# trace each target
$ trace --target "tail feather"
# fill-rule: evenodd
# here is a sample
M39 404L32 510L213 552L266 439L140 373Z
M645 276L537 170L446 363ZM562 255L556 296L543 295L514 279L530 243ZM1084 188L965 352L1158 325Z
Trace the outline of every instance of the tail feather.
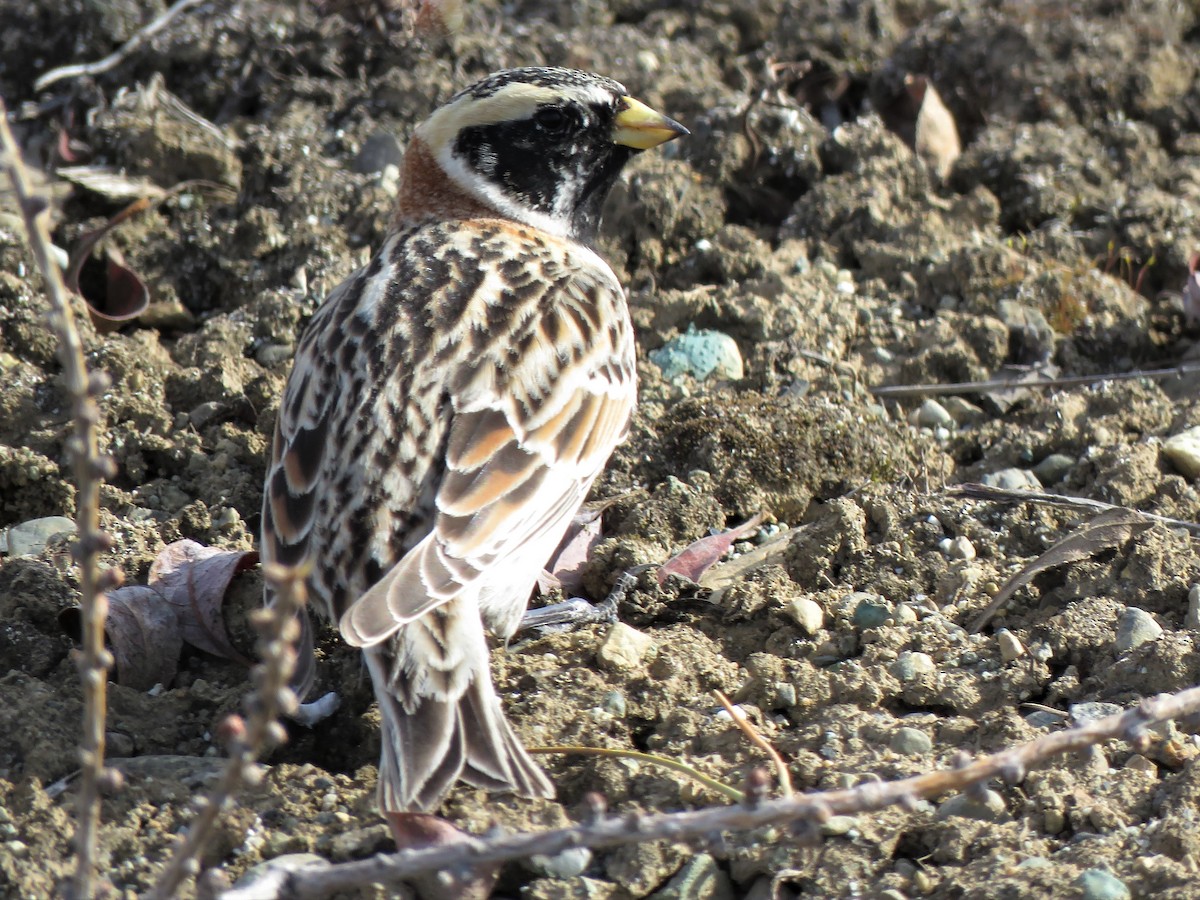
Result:
M486 652L459 696L416 695L391 679L388 643L363 650L380 706L383 730L379 785L379 805L384 812L424 812L434 809L459 779L490 791L509 791L530 797L554 797L554 787L521 744L505 718L488 672Z

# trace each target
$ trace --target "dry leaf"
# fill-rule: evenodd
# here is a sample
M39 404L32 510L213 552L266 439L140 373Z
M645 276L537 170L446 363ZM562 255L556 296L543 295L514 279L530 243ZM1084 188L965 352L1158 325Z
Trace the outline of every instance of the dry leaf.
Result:
M1155 524L1133 510L1116 509L1099 515L1056 544L1010 579L971 625L970 632L978 632L1019 589L1041 573L1055 567L1089 558L1098 553L1118 546Z
M583 572L590 558L592 550L601 538L601 524L603 508L598 507L580 508L575 515L551 561L546 572L539 579L539 588L544 580L549 587L560 587L568 594L578 593L582 584Z
M55 174L70 182L114 201L128 201L144 198L156 198L165 195L165 190L146 177L126 175L121 171L109 166L73 166L57 168Z
M715 535L711 535L694 542L677 555L673 557L658 570L657 578L659 585L664 584L668 576L675 575L693 582L698 582L702 574L726 554L735 541L756 530L764 518L764 514L760 512L743 524Z
M1188 277L1182 292L1184 313L1186 321L1190 324L1194 324L1200 320L1200 272L1196 271L1200 263L1200 253L1193 253L1189 259L1188 268Z
M922 75L908 75L905 80L905 87L917 107L915 126L914 150L939 177L944 179L961 153L961 144L954 118L927 77Z
M175 677L182 647L179 624L175 612L158 591L148 586L126 586L108 593L108 614L105 624L105 635L114 657L117 684L139 690L147 690L156 684L169 685ZM81 633L80 611L77 607L64 611L59 617L60 626L77 641Z
M249 665L249 661L232 646L226 633L222 611L226 591L234 575L258 563L258 553L250 551L227 551L209 547L187 539L174 542L161 551L151 566L148 583L162 593L177 615L183 640L205 652Z

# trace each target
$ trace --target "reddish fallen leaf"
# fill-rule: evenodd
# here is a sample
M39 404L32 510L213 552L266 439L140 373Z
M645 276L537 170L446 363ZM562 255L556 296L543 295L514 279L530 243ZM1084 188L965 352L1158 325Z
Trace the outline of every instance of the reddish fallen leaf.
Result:
M417 896L428 898L454 898L458 900L485 900L490 897L501 867L499 863L481 863L461 869L451 869L414 876L410 882L417 890ZM472 839L472 835L461 830L447 820L433 814L390 812L383 813L392 833L398 851L414 850L448 846Z
M138 690L146 690L157 684L168 686L176 676L182 645L179 624L174 610L156 589L145 586L126 586L108 593L108 614L105 624L106 639L115 660L116 680L118 684ZM78 607L64 611L59 617L60 626L78 640L80 634L80 613Z
M1194 253L1189 258L1188 277L1182 292L1184 313L1186 320L1190 325L1200 321L1200 272L1197 267L1200 263L1200 253Z
M754 531L761 523L764 515L761 511L745 523L720 533L702 538L692 543L680 553L673 557L658 570L657 579L661 586L671 574L696 583L702 574L726 554L734 542Z
M568 594L576 593L581 589L584 570L590 558L592 550L601 538L601 526L603 507L584 507L577 512L545 571L539 577L539 588L543 593L554 587L560 587Z
M250 665L249 661L232 646L226 633L222 611L226 591L234 575L258 563L258 553L251 551L228 551L205 546L190 540L180 540L169 545L160 552L151 567L148 580L151 586L161 592L176 614L183 640L204 652Z

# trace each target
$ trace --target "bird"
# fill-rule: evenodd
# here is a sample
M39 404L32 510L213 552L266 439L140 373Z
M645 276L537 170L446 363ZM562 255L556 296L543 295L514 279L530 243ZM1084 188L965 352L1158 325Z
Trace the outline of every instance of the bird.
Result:
M280 402L264 489L261 550L263 562L306 567L312 611L335 623L345 643L361 649L380 710L382 743L377 803L385 814L433 811L458 780L492 791L551 798L555 787L523 746L506 719L490 675L488 635L506 642L517 629L536 579L615 448L628 434L637 394L634 339L624 289L595 248L604 200L632 156L689 133L685 127L630 96L619 81L557 66L501 70L456 93L414 130L403 157L396 205L386 237L368 263L332 289L303 331ZM311 664L299 679L302 693L312 682ZM305 621L303 642L311 649L311 626Z

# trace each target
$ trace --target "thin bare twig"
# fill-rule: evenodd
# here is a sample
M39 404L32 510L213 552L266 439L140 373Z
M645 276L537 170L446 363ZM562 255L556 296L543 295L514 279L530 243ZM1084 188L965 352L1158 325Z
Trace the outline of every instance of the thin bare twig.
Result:
M103 589L119 586L122 574L119 569L99 571L97 555L110 546L110 539L99 527L99 487L104 477L112 475L112 459L99 453L97 431L100 413L96 400L111 384L104 372L88 373L83 347L74 319L69 293L54 257L45 215L49 201L31 185L18 145L8 125L8 112L0 99L0 150L26 229L28 241L44 281L44 288L50 305L49 320L57 341L64 382L72 413L72 433L66 442L77 488L76 517L78 540L75 551L79 567L82 651L77 660L81 678L84 707L83 732L80 750L81 774L75 842L76 866L71 889L76 900L86 900L92 896L94 863L100 814L99 788L104 771L107 672L114 660L105 647L104 629L108 605Z
M965 483L947 488L947 495L972 499L1005 502L1028 502L1077 509L1092 512L1122 511L1142 518L1149 522L1161 524L1171 528L1183 528L1195 535L1200 535L1200 523L1167 517L1101 501L1028 490L1014 490L973 483Z
M34 84L35 91L40 91L54 83L65 79L102 74L116 67L144 43L169 25L172 20L185 11L202 3L207 0L178 0L173 5L137 32L123 45L107 57L95 62L75 64L60 67L43 74Z
M198 857L212 836L220 814L231 805L238 791L244 786L259 783L264 772L256 762L265 751L286 741L286 731L279 718L296 710L299 702L289 685L297 660L296 642L300 635L298 616L306 600L304 571L269 563L264 569L264 576L275 585L275 601L273 606L256 611L254 623L259 632L258 651L263 660L250 672L255 691L245 699L248 720L232 714L222 722L218 730L228 743L230 756L219 780L207 797L196 800L197 816L148 896L148 900L166 900L176 895L179 884L187 877L198 873Z
M1200 363L1183 363L1175 367L1093 375L1067 376L1029 380L1010 378L971 382L875 386L869 389L876 397L895 398L908 398L969 393L983 393L1015 389L1069 387L1089 385L1107 381L1119 381L1143 379L1160 380L1200 372Z
M576 847L598 848L663 839L674 840L797 822L817 825L833 815L854 815L965 790L999 776L1012 784L1021 781L1028 770L1052 757L1118 738L1138 744L1147 739L1146 729L1153 724L1200 713L1200 686L1177 693L1144 699L1133 709L1038 739L959 766L891 782L868 781L853 788L729 806L654 815L635 813L538 833L503 834L487 838L475 838L453 845L405 852L337 865L278 869L245 888L235 888L218 893L219 900L314 900L349 888L376 883L392 885L424 872L469 870L475 866L542 854L551 856Z
M775 769L780 788L781 797L791 797L793 793L793 788L787 767L777 750L760 734L749 721L741 710L730 702L723 692L714 688L713 693L729 715L751 742L765 752L771 760Z
M528 747L529 753L594 756L630 759L654 765L684 774L713 791L723 795L736 802L741 802L744 798L743 792L703 773L691 766L673 759L642 752L622 749L575 746Z

